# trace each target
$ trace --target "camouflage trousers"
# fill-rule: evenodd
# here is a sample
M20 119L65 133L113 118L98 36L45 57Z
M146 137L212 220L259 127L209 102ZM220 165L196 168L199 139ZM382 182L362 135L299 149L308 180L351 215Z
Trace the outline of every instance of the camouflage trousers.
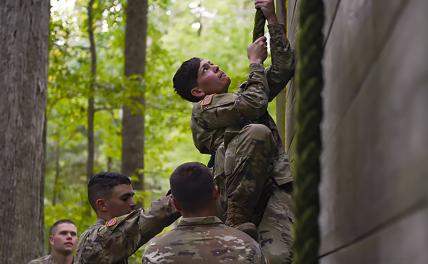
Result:
M269 128L260 124L252 124L244 127L229 141L219 147L216 153L214 168L214 175L221 192L221 203L219 207L223 209L219 213L228 225L233 226L245 222L252 222L258 225L259 241L263 252L269 259L271 263L289 263L291 244L291 228L292 218L290 193L275 184L271 176L278 153L276 143ZM284 169L289 170L288 162ZM291 182L286 184L291 185Z

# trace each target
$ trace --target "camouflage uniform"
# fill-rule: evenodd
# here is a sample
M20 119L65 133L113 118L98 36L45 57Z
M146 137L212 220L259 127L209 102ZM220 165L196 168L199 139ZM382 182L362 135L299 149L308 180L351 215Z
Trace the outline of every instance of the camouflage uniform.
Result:
M48 255L41 257L37 259L32 260L27 264L55 264L53 257L51 255Z
M214 169L214 175L217 183L222 191L223 208L226 212L226 224L234 225L251 220L256 224L262 224L258 229L264 254L270 258L272 263L284 263L288 259L291 238L289 233L292 217L290 199L279 200L277 196L289 196L293 179L291 175L288 158L285 152L275 123L267 111L267 105L285 86L292 76L294 69L294 56L289 44L285 37L283 25L269 25L272 65L265 71L263 66L259 64L251 64L248 80L241 85L237 93L212 94L207 96L201 101L195 104L192 111L191 124L193 138L195 145L201 153L216 154ZM284 248L280 253L273 248ZM278 241L278 233L281 239Z
M127 259L141 246L177 219L179 215L176 211L169 203L168 196L152 203L152 208L147 213L142 209L136 210L128 214L110 220L106 224L104 220L98 219L96 224L92 226L88 229L80 236L75 259L76 264L96 263L100 264L109 263L127 263Z
M248 263L261 264L267 263L263 255L257 242L244 233L236 229L224 225L221 220L214 216L206 217L183 218L176 228L165 234L150 241L145 251L143 258L143 264L180 263L185 263L189 264L196 263L204 263L208 264L221 263Z

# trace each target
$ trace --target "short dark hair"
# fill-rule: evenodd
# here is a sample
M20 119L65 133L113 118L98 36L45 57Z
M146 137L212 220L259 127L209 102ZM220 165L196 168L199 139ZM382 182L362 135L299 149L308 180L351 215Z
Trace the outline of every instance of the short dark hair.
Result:
M213 193L214 184L213 177L210 169L201 163L197 162L188 162L177 167L172 174L170 178L170 186L172 195L180 205L184 211L194 213L206 207L213 197L212 191Z
M72 224L76 226L74 222L68 219L61 219L57 221L50 227L49 231L49 235L54 235L55 230L56 232L56 227L61 224L67 223Z
M184 99L192 102L196 102L200 101L200 98L196 97L191 94L191 90L197 86L197 82L198 72L201 60L200 58L194 57L190 59L182 63L182 64L176 72L173 78L173 85L176 92L178 94Z
M102 172L93 176L88 182L88 199L91 206L96 211L96 207L95 203L97 199L109 197L111 194L111 190L116 186L121 184L125 184L129 185L132 183L128 177L118 173L112 172Z

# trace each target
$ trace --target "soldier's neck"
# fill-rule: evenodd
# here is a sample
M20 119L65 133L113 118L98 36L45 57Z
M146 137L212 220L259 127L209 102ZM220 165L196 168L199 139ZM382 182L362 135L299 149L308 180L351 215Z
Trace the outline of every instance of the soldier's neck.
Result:
M73 254L65 255L62 254L56 251L52 250L51 255L54 260L54 263L59 264L72 264L73 262Z
M113 218L114 217L110 215L110 214L102 212L97 212L97 216L98 218L103 220L106 221L107 221Z
M198 212L191 212L181 211L182 216L185 218L197 217L201 217L216 216L216 208L213 206L211 206L206 208L196 211Z

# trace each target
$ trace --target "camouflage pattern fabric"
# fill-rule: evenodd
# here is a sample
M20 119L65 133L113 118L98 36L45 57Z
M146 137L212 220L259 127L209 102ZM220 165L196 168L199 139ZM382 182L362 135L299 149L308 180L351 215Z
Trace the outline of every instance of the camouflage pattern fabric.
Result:
M270 37L272 64L266 71L261 64L250 64L249 79L241 85L237 93L213 94L209 104L202 106L202 101L195 103L192 112L191 121L191 125L193 140L195 145L201 153L208 154L215 154L222 143L227 150L228 144L232 138L239 134L242 128L249 124L262 124L270 129L276 148L274 155L273 167L271 175L277 184L282 185L292 181L292 177L289 168L288 159L284 151L283 145L275 123L267 111L268 102L274 99L277 94L282 90L293 75L295 66L294 53L289 43L284 34L285 31L283 25L268 25Z
M183 218L176 228L165 234L151 240L148 244L143 257L143 264L180 263L192 264L193 263L203 263L207 264L222 263L234 263L238 264L245 263L252 263L256 264L267 263L263 255L257 242L243 232L227 226L222 223L221 220L214 216L206 217Z
M147 213L142 209L136 210L126 215L114 218L106 223L100 219L80 236L75 259L76 264L96 263L100 264L109 263L127 263L128 257L132 255L136 250L153 237L162 231L164 227L169 225L176 220L179 216L178 212L173 208L169 201L169 197L165 197L152 203L151 209Z
M246 126L229 142L225 155L224 168L227 199L227 207L226 224L232 226L249 221L255 210L261 196L265 184L269 177L268 171L271 171L271 162L274 152L274 140L270 131L266 126L259 124L251 124Z
M292 254L291 250L292 246L292 236L291 227L294 220L294 216L292 212L292 202L291 193L274 184L273 187L272 193L268 202L261 221L258 226L259 240L263 253L269 260L270 264L291 264Z
M55 263L52 256L51 255L47 255L42 257L41 257L37 259L32 260L27 264L55 264Z
M294 218L292 207L292 200L291 196L290 183L279 186L274 182L269 183L266 183L265 188L262 192L262 198L260 198L252 217L252 222L256 223L259 235L259 242L263 253L269 261L269 263L276 264L291 264L291 255L292 239L291 228ZM219 189L221 194L219 203L218 214L221 219L226 219L226 212L228 209L228 201L226 191L226 178L224 173L216 173L215 182ZM216 155L216 164L221 164L221 160L224 160L224 148L221 144ZM218 166L214 168L215 172Z
M285 30L282 25L268 25L270 37L272 64L265 72L261 64L251 64L248 80L241 85L237 93L214 94L210 100L195 103L192 111L191 124L193 138L195 145L201 153L216 154L213 172L221 191L221 199L222 211L226 213L226 223L241 222L249 218L256 224L260 224L258 228L261 240L262 249L272 263L287 263L290 253L291 238L289 230L292 221L291 210L291 202L277 198L290 195L283 190L284 186L291 186L293 180L290 169L288 158L286 154L276 125L267 111L267 104L282 90L293 75L295 63L294 54L284 34ZM277 216L276 220L272 215Z

